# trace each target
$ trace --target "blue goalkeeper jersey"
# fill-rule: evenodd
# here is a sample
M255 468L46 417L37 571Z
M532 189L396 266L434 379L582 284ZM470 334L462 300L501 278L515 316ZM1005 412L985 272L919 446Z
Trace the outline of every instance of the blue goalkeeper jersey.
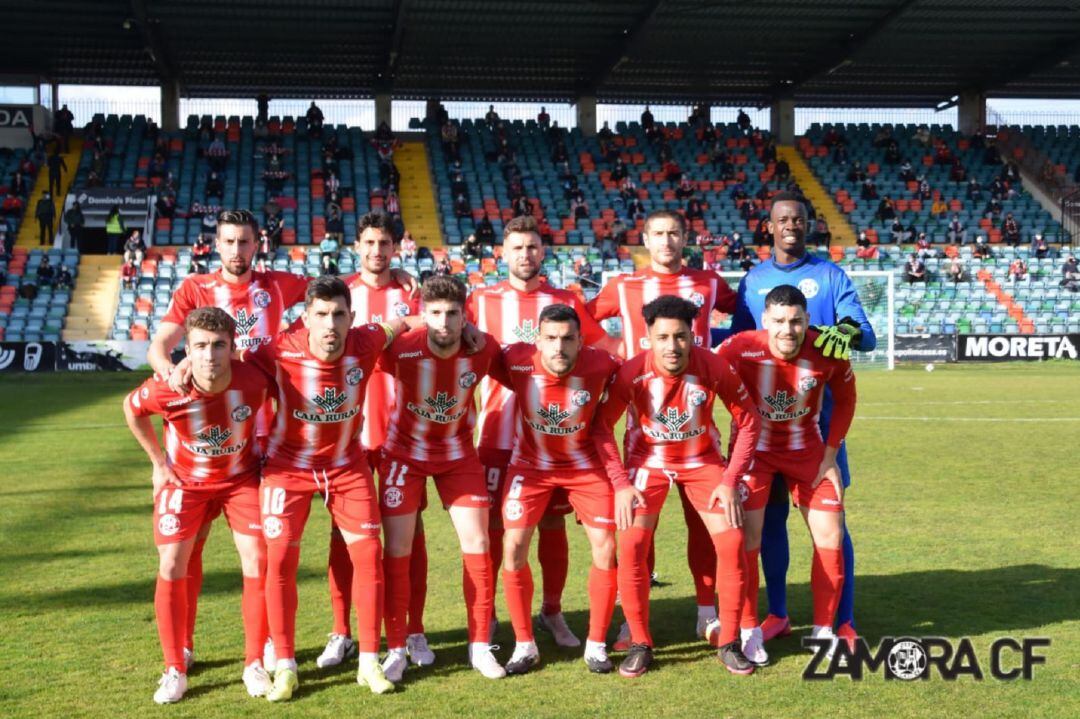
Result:
M738 290L738 300L731 327L732 334L757 328L764 311L765 296L775 287L784 284L796 286L806 295L810 325L835 325L841 318L849 317L860 325L861 333L858 343L851 348L865 353L876 348L876 336L858 297L855 287L848 275L836 263L811 256L808 252L802 259L787 265L779 265L773 257L752 268L741 280Z

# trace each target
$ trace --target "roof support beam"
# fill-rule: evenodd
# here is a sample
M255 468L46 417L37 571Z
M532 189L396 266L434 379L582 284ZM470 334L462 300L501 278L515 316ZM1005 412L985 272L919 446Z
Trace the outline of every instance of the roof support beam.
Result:
M597 72L584 83L578 95L595 95L599 89L619 67L629 61L632 48L644 36L655 19L665 0L650 0L628 28L624 29L622 36L618 40L618 44L603 62L599 64Z
M177 71L164 41L158 28L158 20L148 18L145 0L131 0L131 6L132 12L144 39L146 51L154 63L162 83L180 82L180 75Z
M388 46L387 55L383 70L379 78L379 85L389 89L392 85L403 43L408 0L396 0L395 4L394 19L391 34L391 40Z
M966 89L985 92L993 88L1000 88L1012 83L1020 81L1040 72L1050 69L1074 56L1080 52L1080 37L1063 38L1050 46L1046 51L1016 65L1004 67L1001 72L996 73Z

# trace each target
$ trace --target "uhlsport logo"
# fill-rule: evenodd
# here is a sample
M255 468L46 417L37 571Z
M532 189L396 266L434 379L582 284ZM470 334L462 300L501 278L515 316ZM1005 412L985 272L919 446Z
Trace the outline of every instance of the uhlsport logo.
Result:
M951 639L940 637L883 637L876 650L872 650L863 637L858 639L854 651L841 639L830 654L833 639L805 637L801 642L815 654L803 673L803 680L829 680L842 675L859 681L867 674L883 673L884 679L901 681L930 680L936 673L942 680L953 681L964 675L980 681L985 677L983 667L987 665L992 678L1002 681L1033 678L1035 665L1046 664L1046 656L1036 650L1051 646L1051 639L1043 637L1017 639L1009 636L995 639L981 659L969 638Z

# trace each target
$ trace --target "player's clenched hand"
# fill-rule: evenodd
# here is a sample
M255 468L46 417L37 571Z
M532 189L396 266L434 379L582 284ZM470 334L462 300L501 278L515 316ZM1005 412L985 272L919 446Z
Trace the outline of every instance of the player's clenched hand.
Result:
M186 356L178 364L174 366L170 375L167 379L170 389L180 394L187 393L191 387L192 374L191 369L191 362Z
M155 464L152 475L153 493L154 501L166 486L181 486L182 482L168 465L164 464Z
M486 340L483 332L472 323L466 323L463 329L462 336L462 340L467 354L474 354L483 350L486 344Z
M406 290L410 299L414 299L418 296L419 290L419 285L415 277L405 270L400 268L393 268L390 270L392 279Z
M819 466L817 477L812 484L812 488L817 488L823 480L828 480L833 484L838 500L843 501L843 496L844 490L840 470L836 461L835 454L835 450L829 450Z
M734 486L722 484L715 488L710 497L708 505L710 509L717 504L724 508L726 517L730 527L735 528L741 527L743 523L743 511L741 502L738 498Z
M627 529L633 524L634 507L644 508L646 504L644 495L635 487L629 486L615 492L614 502L616 526L618 530L622 531Z

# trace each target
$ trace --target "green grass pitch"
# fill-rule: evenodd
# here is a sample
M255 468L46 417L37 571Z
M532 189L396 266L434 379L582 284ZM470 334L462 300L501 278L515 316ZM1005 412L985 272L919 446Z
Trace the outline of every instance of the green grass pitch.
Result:
M151 604L157 557L152 544L149 465L122 423L121 398L143 375L10 376L0 384L0 717L239 717L243 716L588 717L864 717L1080 717L1080 461L1080 366L1050 363L985 367L949 366L928 375L921 367L859 374L860 409L849 439L854 482L847 499L858 561L857 620L871 642L884 635L972 637L988 679L904 683L875 676L861 681L806 682L800 678L809 656L798 645L810 618L808 541L796 514L791 517L790 609L796 626L795 636L770 643L773 665L747 678L723 672L709 649L692 637L694 608L677 499L669 502L658 536L658 569L666 586L653 591L653 632L658 643L656 669L637 681L588 674L578 652L561 651L540 636L543 667L527 676L493 683L467 668L458 551L444 512L427 511L431 567L426 625L439 661L429 671L410 670L398 693L377 698L355 684L353 667L323 673L313 665L331 625L325 577L328 518L313 510L302 554L298 637L301 689L291 705L275 706L247 697L240 682L242 647L238 562L226 529L217 525L208 545L197 639L198 664L182 704L161 708L150 701L161 663ZM1033 681L1000 682L989 678L987 650L994 637L1047 636L1054 642ZM572 628L585 632L587 548L582 533L571 528L571 574L563 604ZM505 660L513 643L500 594L499 657Z

